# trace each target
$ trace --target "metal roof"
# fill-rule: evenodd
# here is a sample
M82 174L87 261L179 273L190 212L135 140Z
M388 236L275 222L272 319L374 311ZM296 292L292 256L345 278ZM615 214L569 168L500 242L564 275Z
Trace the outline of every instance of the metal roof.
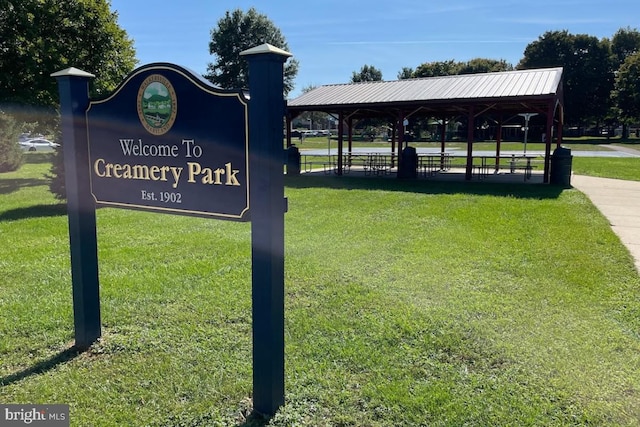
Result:
M376 108L407 105L451 104L481 101L512 101L541 98L547 99L557 97L561 90L562 68L547 68L512 71L399 80L327 85L316 88L294 99L288 101L288 108L295 111L314 110L336 110L346 108Z

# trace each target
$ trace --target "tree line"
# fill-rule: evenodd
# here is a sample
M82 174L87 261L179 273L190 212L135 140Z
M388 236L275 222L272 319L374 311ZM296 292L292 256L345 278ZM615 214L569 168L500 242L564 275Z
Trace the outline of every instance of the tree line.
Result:
M567 30L546 32L535 41L526 46L523 57L515 66L503 60L476 58L466 62L461 62L453 60L426 62L415 68L403 67L397 74L398 79L429 77L555 67L563 67L563 81L565 112L565 125L583 127L605 125L610 126L636 124L640 121L640 66L640 34L638 30L627 27L619 29L611 38L600 39L584 34L571 34ZM359 70L352 73L351 82L382 80L382 72L368 63Z
M11 151L7 147L16 145L18 133L26 128L43 128L51 134L56 132L58 100L57 85L49 74L71 66L95 73L97 77L90 83L90 95L95 98L109 94L138 63L133 41L118 24L118 13L112 10L108 0L0 0L0 115L18 121L18 125L5 126L0 135L0 153ZM585 34L571 34L567 31L548 31L527 46L519 63L514 66L503 60L477 58L467 62L447 61L426 62L414 68L403 67L396 77L400 79L561 66L564 70L566 125L585 126L596 124L630 124L640 119L640 34L636 29L622 28L610 38L599 39ZM251 8L246 12L240 9L227 11L212 28L209 50L213 60L208 65L205 77L222 88L247 87L247 64L238 54L243 50L265 42L288 51L287 42L283 34L267 16ZM372 65L366 65L350 77L352 82L382 80L382 73ZM299 64L290 59L285 66L285 93L292 91ZM59 154L54 164L53 177L64 175ZM56 194L65 195L62 180L53 178L57 183L51 187ZM0 166L6 164L0 157Z

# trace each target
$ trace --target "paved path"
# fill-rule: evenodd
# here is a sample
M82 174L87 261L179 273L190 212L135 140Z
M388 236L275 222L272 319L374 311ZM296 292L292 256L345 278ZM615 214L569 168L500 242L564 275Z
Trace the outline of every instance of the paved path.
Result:
M629 154L635 157L640 157L640 146L637 147L639 148L628 147L630 146L604 145L600 145L601 147L610 149L615 151Z
M629 250L634 258L636 268L640 274L640 182L578 175L573 175L571 179L572 186L587 195L593 203L609 221L613 230Z

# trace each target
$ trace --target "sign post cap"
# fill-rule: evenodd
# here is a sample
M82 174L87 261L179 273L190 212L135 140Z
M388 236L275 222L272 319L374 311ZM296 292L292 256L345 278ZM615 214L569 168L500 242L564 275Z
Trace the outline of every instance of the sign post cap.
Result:
M271 45L265 42L264 44L248 49L244 51L240 52L240 56L244 56L262 54L268 54L266 53L274 54L283 55L281 56L290 57L294 55L284 50Z
M70 67L65 69L51 74L50 76L55 78L60 77L78 77L93 78L96 76L94 75L74 67Z

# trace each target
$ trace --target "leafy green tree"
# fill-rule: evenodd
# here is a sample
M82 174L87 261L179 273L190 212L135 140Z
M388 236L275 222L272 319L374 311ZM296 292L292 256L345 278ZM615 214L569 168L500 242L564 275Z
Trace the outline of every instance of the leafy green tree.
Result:
M629 27L618 29L611 41L611 48L616 67L619 68L625 61L628 57L637 53L640 52L640 33L637 29L633 29Z
M498 60L483 58L475 58L467 62L460 62L452 60L442 61L437 61L424 63L417 67L412 73L412 77L433 77L453 75L469 74L508 71L513 70L513 66L504 60ZM401 73L406 76L410 69L404 68Z
M258 12L254 8L250 8L246 13L239 9L228 11L218 22L216 27L211 30L211 40L209 44L209 53L215 57L215 62L208 64L208 73L205 77L215 84L225 89L242 88L248 88L248 64L245 58L240 56L240 52L262 44L267 43L287 51L289 48L285 38L281 32L267 16ZM284 76L285 96L294 88L293 81L298 71L298 61L290 58L284 66Z
M397 78L399 80L410 79L414 77L414 72L413 68L409 67L403 67L399 73L398 71Z
M0 111L0 173L16 170L21 166L23 160L22 151L17 143L21 130L13 117Z
M368 65L364 65L359 72L352 72L351 83L365 82L376 81L382 81L382 73L380 70L373 66Z
M133 42L117 24L117 13L110 11L109 0L0 0L0 97L4 107L43 108L49 111L59 105L57 83L49 74L72 66L95 74L96 78L92 85L91 96L101 96L114 89L126 74L131 71L137 62ZM23 120L29 122L38 121L37 117Z
M460 66L459 74L471 74L508 71L513 70L513 65L503 60L498 60L483 58L475 58Z
M611 47L608 40L600 40L595 37L583 34L574 35L564 31L548 31L526 47L523 58L518 65L518 69L542 68L547 67L563 67L564 71L563 76L566 123L580 125L584 125L590 122L598 122L604 119L610 106L610 94L613 88L614 71L610 52Z
M619 71L622 66L628 58L640 51L640 31L627 27L618 30L614 35L611 41L611 48L614 67L618 69L616 76L616 88L612 94L613 105L611 115L612 118L619 118L623 126L623 137L628 137L628 126L632 119L627 114L630 106L625 104L625 100L628 100L629 92L630 88L628 84L619 80L620 76ZM619 89L621 84L625 88ZM620 89L623 92L619 94Z
M640 51L627 57L617 73L615 81L615 89L613 92L613 98L622 120L626 123L640 120Z
M434 77L460 74L461 63L453 60L449 60L447 61L436 61L432 62L424 63L418 66L413 73L413 77Z
M137 62L133 42L117 24L117 13L111 11L109 0L0 0L0 100L2 108L15 114L18 122L40 122L40 131L54 134L60 144L59 133L55 132L58 118L55 112L59 104L57 83L49 74L72 66L95 74L96 78L91 84L91 96L96 97L105 95L112 91L133 68ZM62 150L58 150L54 160L50 185L50 190L60 198L65 198Z

